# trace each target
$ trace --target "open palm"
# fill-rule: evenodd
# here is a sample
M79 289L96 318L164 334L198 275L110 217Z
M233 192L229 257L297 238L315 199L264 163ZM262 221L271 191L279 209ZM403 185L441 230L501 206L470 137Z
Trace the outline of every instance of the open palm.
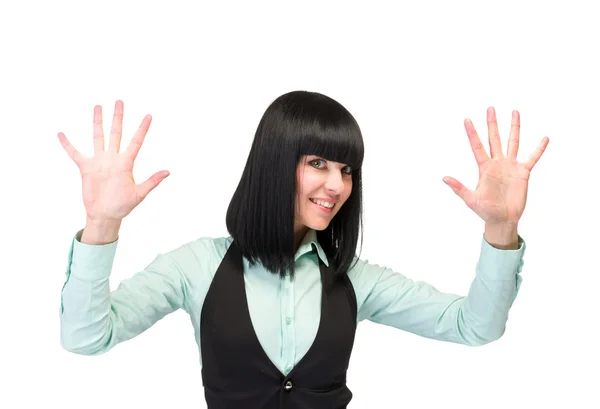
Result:
M466 204L487 223L494 224L510 223L517 224L525 209L530 172L543 154L549 142L549 137L544 137L536 150L526 162L517 162L517 156L520 134L520 117L518 111L513 111L507 153L503 154L494 108L490 107L487 112L488 133L491 157L488 156L472 123L469 119L465 119L465 127L479 170L479 180L476 188L473 192L451 176L443 179Z
M105 148L101 106L95 106L94 111L94 153L92 157L85 157L76 149L71 144L62 132L57 135L64 149L79 168L82 179L82 190L85 209L88 220L106 221L111 220L121 220L131 212L169 173L165 170L157 172L142 183L138 184L134 181L133 172L134 162L142 145L151 122L151 115L146 115L124 152L120 152L123 116L123 102L119 100L115 105L108 149Z

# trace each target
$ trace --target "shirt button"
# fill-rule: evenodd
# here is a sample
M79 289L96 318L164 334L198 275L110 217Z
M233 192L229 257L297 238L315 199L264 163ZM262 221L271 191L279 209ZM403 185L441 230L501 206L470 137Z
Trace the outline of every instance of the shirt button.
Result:
M292 389L293 385L291 380L288 380L285 384L285 390L289 391L290 390Z
M286 317L285 321L287 325L290 325L291 321L291 318L290 317Z

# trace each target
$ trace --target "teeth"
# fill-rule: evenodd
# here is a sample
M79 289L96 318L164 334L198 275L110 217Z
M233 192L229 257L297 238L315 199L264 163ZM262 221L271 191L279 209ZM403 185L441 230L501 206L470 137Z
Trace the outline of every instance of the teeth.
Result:
M309 199L313 202L320 205L331 209L332 207L333 209L334 205L333 203L320 200Z

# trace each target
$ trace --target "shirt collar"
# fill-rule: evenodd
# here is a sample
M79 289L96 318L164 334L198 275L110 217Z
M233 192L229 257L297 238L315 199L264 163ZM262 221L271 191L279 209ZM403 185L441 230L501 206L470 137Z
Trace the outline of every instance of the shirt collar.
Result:
M313 251L313 247L315 249L319 257L328 268L329 266L328 260L323 249L319 243L318 243L316 231L312 229L309 229L299 247L296 253L295 260L307 253Z

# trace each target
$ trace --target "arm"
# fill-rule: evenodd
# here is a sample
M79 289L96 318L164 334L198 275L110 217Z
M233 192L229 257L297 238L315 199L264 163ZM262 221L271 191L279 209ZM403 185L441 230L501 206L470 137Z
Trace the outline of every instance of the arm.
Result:
M488 133L491 157L487 154L471 121L465 119L465 127L479 170L479 181L475 190L471 191L454 178L447 177L443 179L464 202L471 209L485 221L485 232L475 278L467 296L442 293L427 283L416 283L388 269L362 262L351 272L359 294L359 319L366 319L404 329L430 338L472 345L481 345L498 339L504 332L509 310L519 290L525 245L517 233L517 227L525 207L530 173L544 152L549 141L547 137L543 138L537 149L525 163L517 162L517 155L520 137L520 114L513 110L507 153L503 153L494 109L490 107L487 112Z
M160 255L140 273L122 283L114 293L110 292L109 279L116 250L119 228L122 220L168 175L168 171L157 172L141 184L136 184L133 177L134 162L142 145L151 122L151 116L146 115L125 151L120 152L123 115L123 101L116 101L108 149L105 145L101 106L94 106L93 157L84 156L73 146L62 132L57 134L62 146L78 167L82 180L82 190L87 222L84 231L78 232L71 245L66 273L66 279L61 294L60 320L61 324L61 343L67 350L82 354L99 354L107 351L115 345L142 332L164 316L185 304L185 281L181 272L168 256Z
M99 240L100 244L86 244L81 242L83 230L80 230L73 239L69 254L65 281L61 295L60 323L61 327L61 344L67 351L87 355L95 355L105 353L117 344L137 336L168 314L188 304L187 293L187 282L181 270L169 254L160 254L144 269L128 279L122 281L114 292L110 292L109 279L119 239L113 241Z
M510 309L518 293L521 282L520 274L523 264L524 242L519 236L517 250L501 250L492 246L483 238L480 257L476 267L476 274L467 296L462 296L441 292L431 285L423 282L415 282L388 268L360 261L355 269L351 272L359 300L359 320L367 320L405 330L427 338L473 346L483 345L500 338L504 332Z

